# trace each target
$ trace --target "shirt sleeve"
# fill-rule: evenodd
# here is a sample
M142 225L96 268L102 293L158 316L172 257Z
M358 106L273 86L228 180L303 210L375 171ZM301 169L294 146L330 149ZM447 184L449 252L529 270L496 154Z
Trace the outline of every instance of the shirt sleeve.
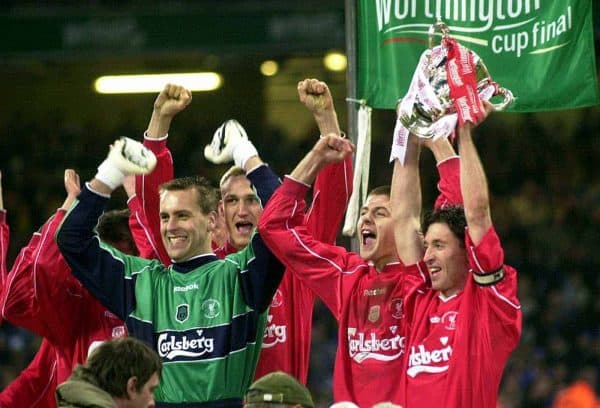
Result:
M138 260L137 264L143 263L143 259L125 255L113 248L101 243L93 231L108 199L93 192L86 185L60 227L56 235L56 241L61 252L74 275L100 303L124 321L135 307L135 285L137 273L146 267L152 261L146 261L146 266L138 265L135 271L130 265L134 260Z
M146 259L159 259L159 249L158 244L154 241L155 237L148 223L140 201L137 195L130 198L127 203L130 211L129 223L129 227L133 237L134 241L139 252L139 256Z
M264 207L281 183L280 179L268 165L263 164L247 173L247 177L255 188L263 206Z
M151 139L144 136L144 146L148 148L156 155L157 161L156 167L151 173L144 175L136 176L136 194L141 201L142 210L145 217L148 230L156 247L159 259L164 265L170 265L171 261L164 247L160 233L159 198L159 188L162 183L172 180L174 177L174 165L172 156L170 151L167 147L167 138L157 139Z
M240 271L240 275L242 291L247 304L252 308L260 313L264 312L269 306L283 276L284 270L284 266L272 253L266 245L259 234L255 233L252 237L250 244L240 252L246 259L247 270Z
M460 160L458 156L454 156L438 164L437 167L440 179L437 185L439 193L434 205L436 209L454 205L462 205L463 201L460 184Z
M0 393L0 407L48 407L55 406L56 402L54 392L56 387L57 373L57 363L56 352L54 348L47 340L43 340L37 353L27 368Z
M339 316L339 304L342 274L351 275L356 271L348 268L347 251L343 248L325 244L315 239L308 231L303 221L305 203L303 199L308 187L287 177L282 185L275 193L266 207L259 221L259 230L265 242L277 258L322 299L335 316Z
M308 230L316 239L329 244L334 244L350 197L352 193L352 184L353 172L351 159L348 158L341 162L329 164L318 173L313 190L313 201L310 210L307 212L305 221Z
M71 276L69 268L60 253L54 241L54 234L65 214L65 210L59 209L42 227L39 232L34 233L28 245L22 249L8 275L0 297L2 306L2 317L14 324L23 327L56 343L61 345L61 339L66 338L71 331L76 320L72 311L77 309L85 290L78 281Z

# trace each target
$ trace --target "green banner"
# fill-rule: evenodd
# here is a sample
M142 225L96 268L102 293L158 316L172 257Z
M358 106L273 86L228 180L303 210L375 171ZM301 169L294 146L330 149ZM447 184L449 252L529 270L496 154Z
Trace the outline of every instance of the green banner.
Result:
M595 61L591 0L550 1L546 0L359 0L357 15L358 97L366 100L368 105L377 108L394 108L398 99L405 95L421 54L428 46L428 28L439 19L449 26L451 36L480 56L486 65L493 80L512 91L516 98L509 111L541 111L574 108L594 105L600 102ZM439 45L439 36L434 43Z

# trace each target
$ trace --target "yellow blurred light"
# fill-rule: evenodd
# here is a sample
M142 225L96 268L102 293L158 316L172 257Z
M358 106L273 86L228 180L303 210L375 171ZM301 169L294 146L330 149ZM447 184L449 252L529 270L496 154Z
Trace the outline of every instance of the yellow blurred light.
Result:
M276 75L279 69L278 63L276 61L272 60L266 60L261 64L260 68L260 72L265 76L272 76Z
M94 83L94 88L98 93L107 94L142 93L151 93L160 92L168 82L169 83L180 85L192 91L210 91L218 89L222 85L223 80L220 74L212 72L199 72L195 73L175 73L159 74L137 75L126 75L104 76L97 78Z
M326 68L331 71L344 71L347 66L347 57L343 53L337 52L330 52L324 56L323 62Z

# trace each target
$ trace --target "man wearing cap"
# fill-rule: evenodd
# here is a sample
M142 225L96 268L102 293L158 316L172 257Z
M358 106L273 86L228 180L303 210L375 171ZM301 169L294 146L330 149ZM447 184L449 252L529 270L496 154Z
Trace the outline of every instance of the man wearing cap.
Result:
M281 407L314 408L314 404L309 390L292 376L280 371L276 371L260 378L252 384L246 393L244 406L247 408L273 408L274 406Z

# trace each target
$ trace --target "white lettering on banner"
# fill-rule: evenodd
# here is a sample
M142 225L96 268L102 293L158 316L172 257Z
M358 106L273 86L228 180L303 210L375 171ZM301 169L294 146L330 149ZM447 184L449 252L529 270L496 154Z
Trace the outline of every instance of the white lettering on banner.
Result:
M214 339L210 338L206 338L203 334L203 330L196 330L197 336L196 338L189 338L185 335L178 337L164 333L158 337L157 349L160 356L171 360L176 357L198 357L210 352L214 351Z
M357 338L353 338L356 334L356 328L348 328L348 344L350 357L355 361L359 363L368 359L374 359L380 361L391 361L400 357L404 351L405 345L405 336L395 335L389 338L377 338L376 333L371 333L368 337L363 333L358 333Z
M419 16L429 21L439 19L459 23L483 23L483 26L474 28L475 32L483 32L489 30L497 20L500 24L506 24L507 17L513 19L529 15L540 8L541 0L418 0L375 0L378 31L394 29L397 27L387 27L390 23L401 22L406 19L414 19Z
M565 14L560 15L555 21L547 22L543 20L536 21L533 25L531 31L524 31L501 34L494 35L491 40L492 51L496 54L508 52L515 53L518 58L530 46L537 49L546 43L558 37L572 28L571 6L569 4Z
M518 58L525 54L535 54L548 52L562 45L559 38L573 28L572 6L566 2L561 14L548 15L541 8L542 0L374 0L377 31L382 34L394 33L398 35L405 33L410 36L416 33L426 33L426 29L434 20L442 19L461 41L469 42L490 48L494 54L513 54ZM477 37L477 33L489 33L485 39Z
M277 343L285 343L287 339L286 330L287 332L287 327L284 325L279 325L272 323L273 315L268 315L268 324L265 328L263 340L262 348L270 348L274 347Z
M409 357L409 367L407 370L407 374L413 378L420 373L438 373L446 371L449 367L449 364L442 365L438 364L449 362L452 354L452 349L451 345L446 345L449 338L445 337L439 340L446 347L431 350L427 350L424 345L412 346Z

